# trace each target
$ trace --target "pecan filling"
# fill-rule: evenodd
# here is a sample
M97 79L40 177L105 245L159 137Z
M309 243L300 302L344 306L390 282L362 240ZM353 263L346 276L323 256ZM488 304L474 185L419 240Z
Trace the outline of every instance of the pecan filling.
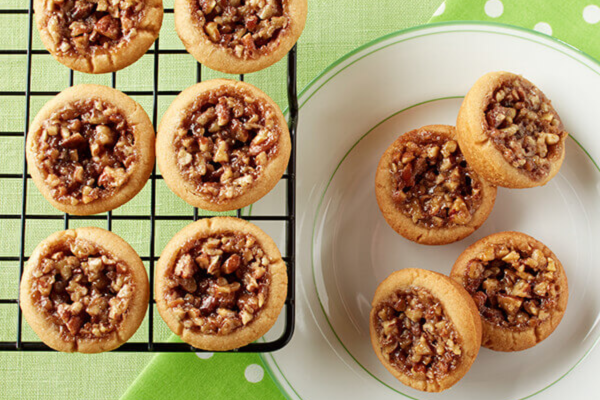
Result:
M86 240L78 239L69 239L59 245L45 257L33 273L32 294L35 305L55 324L59 327L61 335L70 340L81 338L101 338L117 330L124 318L133 297L134 289L133 280L127 266L123 261L116 259L103 249Z
M217 202L225 201L241 195L247 191L261 175L268 162L275 157L278 151L278 143L281 132L277 124L275 109L263 100L254 98L244 90L222 87L201 95L195 100L174 138L174 144L178 166L184 177L194 183L198 192L210 197Z
M498 326L519 329L525 329L535 327L548 318L557 304L560 288L557 282L557 268L556 263L547 249L533 243L519 247L512 243L505 245L490 245L476 258L469 261L465 275L465 287L472 296L482 316L489 322Z
M440 380L456 369L462 359L461 340L452 323L448 318L442 304L429 291L422 288L411 287L394 294L387 300L378 306L375 324L381 346L382 353L389 363L406 375L429 380Z
M252 59L266 53L273 47L277 45L278 39L289 25L289 18L286 12L286 0L193 0L192 9L197 17L197 21L211 41L232 52L237 58Z
M87 55L102 51L125 44L137 33L137 28L144 14L145 0L48 0L48 7L47 11L50 15L47 26L50 35L59 50L64 53Z
M568 135L564 130L558 115L545 95L535 86L521 78L517 78L510 82L504 83L494 91L486 110L484 127L487 134L508 163L526 173L531 179L538 180L546 176L550 169L550 164L560 156L563 144L562 140Z
M440 135L428 132L410 132L393 154L390 171L394 186L393 198L398 208L415 223L430 228L438 228L467 225L482 202L482 183L467 164L457 142Z
M36 160L42 175L56 200L74 205L81 203L87 204L97 199L109 197L129 180L137 155L134 147L135 141L131 128L122 113L113 106L98 100L79 100L54 113L44 122L37 144Z
M180 252L167 283L169 289L166 295L167 303L176 317L183 323L184 327L207 334L226 335L250 323L257 318L267 299L270 280L269 267L271 262L253 236L248 234L224 233L218 235L189 242Z

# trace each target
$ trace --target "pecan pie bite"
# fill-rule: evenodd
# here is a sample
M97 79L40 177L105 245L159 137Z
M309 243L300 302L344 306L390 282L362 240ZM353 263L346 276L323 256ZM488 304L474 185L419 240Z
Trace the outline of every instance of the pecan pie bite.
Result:
M103 73L117 71L137 61L150 47L157 37L162 23L163 13L162 0L34 0L34 7L37 26L42 40L45 46L55 59L70 68L79 71L89 73Z
M496 195L496 188L481 178L466 161L455 137L455 128L444 125L430 125L405 133L390 145L380 160L376 174L375 186L378 205L389 225L397 232L408 239L423 244L434 245L445 244L460 240L471 234L482 225L492 210Z
M46 199L55 207L64 212L80 215L87 215L109 211L127 202L141 190L148 179L154 164L154 129L146 113L140 105L120 91L99 85L78 85L63 91L43 107L34 119L27 137L27 162L34 182Z
M451 272L451 277L464 286L473 298L479 310L483 326L483 346L498 351L517 351L527 349L544 340L556 329L566 310L568 298L568 286L566 274L559 260L545 245L528 235L518 232L500 232L481 239L466 249L457 260Z
M79 228L55 233L38 245L27 263L20 286L20 305L26 320L43 342L55 350L67 352L96 353L115 349L127 341L136 331L144 318L148 306L149 288L147 273L139 256L123 239L111 232L98 228Z
M478 353L481 342L481 322L474 304L468 293L459 285L448 277L435 272L419 269L403 269L392 274L381 283L375 293L370 314L370 334L372 345L378 358L391 374L404 384L422 391L439 392L449 388L455 384L468 372Z
M197 84L183 91L173 102L163 117L158 130L157 151L158 165L167 185L180 197L193 206L212 211L224 211L242 208L256 201L273 189L285 171L290 157L291 143L287 124L278 106L264 93L250 84L228 80L217 79Z
M158 310L171 330L192 346L205 350L220 351L242 347L262 337L274 324L283 306L287 293L287 277L286 266L273 240L258 227L246 221L231 217L217 217L209 219L203 219L189 225L181 231L168 243L157 264L155 294Z
M304 28L307 11L307 0L175 0L175 27L180 38L188 51L201 63L211 68L225 73L238 74L254 72L265 68L275 63L285 56L298 40Z
M565 154L565 141L568 135L557 113L549 100L539 88L521 76L506 72L493 72L485 75L478 80L468 93L461 106L457 122L457 137L466 159L481 177L496 185L511 188L526 188L544 185L560 170Z

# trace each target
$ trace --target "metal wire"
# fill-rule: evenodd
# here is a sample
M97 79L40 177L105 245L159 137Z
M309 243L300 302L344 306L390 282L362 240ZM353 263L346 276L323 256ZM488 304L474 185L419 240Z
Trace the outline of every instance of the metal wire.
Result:
M68 229L72 220L105 220L108 231L112 229L113 221L121 220L138 221L150 221L149 242L149 255L141 257L143 261L148 263L151 292L148 308L148 338L146 342L128 342L113 351L124 352L199 352L202 351L183 343L156 342L154 336L154 318L155 302L153 294L155 264L159 256L155 250L156 221L195 221L201 218L209 218L215 215L199 215L198 208L193 208L191 215L156 215L156 181L163 179L154 169L150 177L150 213L145 215L114 215L110 211L106 215L78 216L66 214L36 214L27 212L27 184L31 177L28 173L25 158L25 139L24 141L22 174L8 173L0 173L0 179L9 180L22 180L22 201L20 214L0 214L0 220L20 220L20 243L17 256L0 256L0 261L11 262L18 262L19 283L28 257L25 253L26 229L28 220L63 220L64 229ZM279 221L286 223L286 256L282 258L287 263L288 279L288 292L283 311L285 322L283 332L276 340L253 343L231 352L270 352L283 348L291 339L295 324L295 192L296 134L298 119L297 85L296 78L297 55L295 46L288 55L287 76L287 94L289 106L289 119L288 123L292 142L292 151L287 173L281 178L286 184L286 215L244 215L240 209L236 211L236 217L251 221ZM60 93L55 91L31 91L32 55L49 54L46 50L32 50L33 20L33 0L29 0L28 9L0 9L0 15L28 15L27 49L0 50L0 60L2 55L26 55L26 82L24 91L0 91L0 96L24 97L25 105L24 132L7 131L0 133L0 137L26 137L29 126L31 97L50 96ZM159 90L159 57L163 55L186 54L186 50L170 49L160 49L158 38L153 47L146 53L153 56L153 87L151 91L124 91L131 96L152 96L152 122L156 130L158 117L158 101L161 96L171 96L178 95L180 91L170 90ZM0 351L53 351L41 341L22 341L23 326L21 309L18 305L18 299L0 299L0 305L11 305L18 308L17 315L17 333L14 341L0 341ZM111 86L117 89L117 72L111 75ZM197 82L201 82L202 78L201 64L197 64ZM68 85L72 87L74 80L73 71L69 70ZM167 14L173 13L173 8L163 10ZM240 75L239 80L244 81L244 75Z

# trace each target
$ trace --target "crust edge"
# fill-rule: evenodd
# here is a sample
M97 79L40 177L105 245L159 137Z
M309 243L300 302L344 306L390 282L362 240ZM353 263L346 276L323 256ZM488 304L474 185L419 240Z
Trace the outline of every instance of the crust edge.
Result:
M264 231L252 223L233 217L215 217L208 219L202 219L185 227L172 238L165 248L157 264L155 275L155 297L159 313L172 331L178 335L186 342L197 348L210 351L223 351L235 349L246 345L258 339L270 330L275 323L283 307L287 294L288 279L287 274L287 268L275 243ZM193 238L220 232L226 232L234 230L252 234L263 249L273 261L269 270L271 274L271 282L269 286L269 296L258 317L248 325L239 329L228 335L220 336L197 333L185 328L172 314L166 305L164 298L164 292L168 289L165 282L167 273L176 260L179 250L184 243Z

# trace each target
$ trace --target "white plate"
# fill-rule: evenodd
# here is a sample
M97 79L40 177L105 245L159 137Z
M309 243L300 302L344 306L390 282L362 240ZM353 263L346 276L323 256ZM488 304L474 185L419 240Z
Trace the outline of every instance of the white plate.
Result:
M600 207L600 173L593 160L600 160L600 137L597 130L600 105L600 66L582 53L544 35L505 26L488 24L438 24L396 33L370 43L336 62L301 94L298 158L297 328L293 340L284 350L263 357L271 372L289 398L398 399L400 394L417 399L520 399L543 392L542 397L559 399L566 393L577 393L579 398L592 398L594 382L590 365L555 385L591 351L599 336L600 295L596 287L600 279ZM458 255L478 238L503 230L525 231L548 245L562 261L568 275L570 292L569 305L560 327L545 341L531 350L515 353L498 353L483 348L468 375L454 387L440 395L422 393L403 386L382 367L371 348L368 326L370 303L376 286L394 270L409 267L426 268L447 274ZM479 76L496 69L517 72L534 81L552 100L572 138L568 139L566 160L558 176L544 187L524 190L499 190L495 208L487 222L476 233L461 242L445 246L423 246L405 240L388 227L380 213L374 197L374 174L380 155L399 134L426 124L454 124L462 97Z

